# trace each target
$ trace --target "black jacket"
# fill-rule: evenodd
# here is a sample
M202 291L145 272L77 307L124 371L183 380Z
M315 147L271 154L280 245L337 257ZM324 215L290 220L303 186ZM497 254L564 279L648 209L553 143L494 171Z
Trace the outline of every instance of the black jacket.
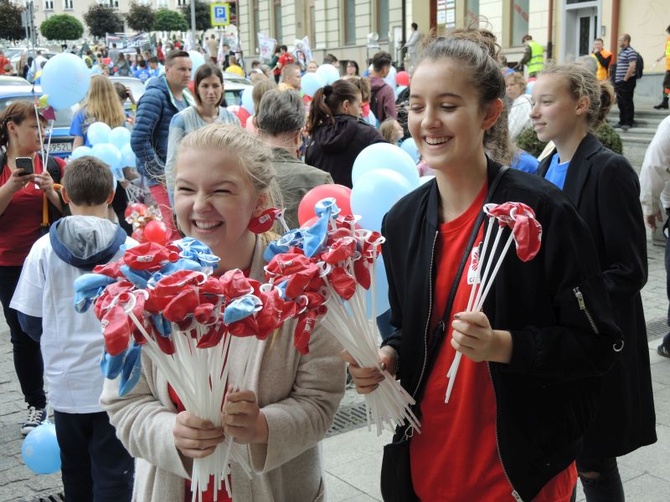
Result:
M494 329L510 330L513 341L512 361L508 364L488 363L496 396L498 448L504 469L514 488L523 500L531 500L548 481L572 462L581 448L582 436L594 413L601 377L614 363L621 336L613 320L590 233L570 202L557 188L538 177L514 170L508 170L497 189L492 202L519 201L533 208L543 228L541 250L534 259L525 263L518 259L512 247L508 253L483 308ZM398 375L407 391L414 394L425 368L427 331L433 305L433 289L436 271L433 254L437 237L439 194L434 180L420 187L398 202L388 213L383 224L383 233L387 239L383 252L388 278L392 325L398 329L386 342L397 350L399 355ZM489 160L489 183L500 166Z
M385 142L385 140L375 128L362 120L349 115L334 115L335 125L320 125L313 132L306 149L305 160L306 164L316 167L330 173L335 183L352 188L352 183L351 175L354 162L359 153L365 148L375 143Z
M647 280L646 232L639 199L640 189L639 178L627 160L604 147L595 136L588 134L582 141L570 162L563 190L573 203L591 231L597 249L602 271L615 319L624 337L625 343L622 356L603 380L603 387L596 419L585 437L585 455L605 457L620 456L656 441L655 417L646 327L640 292ZM538 174L545 176L551 162L552 153L540 164Z

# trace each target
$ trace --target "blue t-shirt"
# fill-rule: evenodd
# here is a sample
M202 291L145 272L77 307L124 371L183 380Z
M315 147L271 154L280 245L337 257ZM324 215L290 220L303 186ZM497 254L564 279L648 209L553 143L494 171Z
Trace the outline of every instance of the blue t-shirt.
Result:
M558 154L555 154L552 158L549 168L545 176L545 180L546 179L554 184L562 190L564 186L565 180L569 166L570 160L562 163L559 162Z
M89 143L87 136L87 132L90 125L97 121L92 117L87 116L84 108L80 108L73 117L71 124L70 131L70 135L75 136L80 136L84 138L84 145L89 147L93 146Z
M134 73L135 78L138 78L142 83L146 82L146 80L152 76L151 71L145 68L141 68L134 72Z
M533 156L529 153L523 150L522 149L518 156L515 156L511 164L511 167L531 174L536 174L539 165L539 161Z

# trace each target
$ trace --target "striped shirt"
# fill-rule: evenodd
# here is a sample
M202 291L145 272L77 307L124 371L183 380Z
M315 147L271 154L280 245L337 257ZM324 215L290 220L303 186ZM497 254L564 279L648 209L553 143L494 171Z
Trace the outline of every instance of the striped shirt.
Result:
M629 68L631 63L637 61L637 55L635 51L629 46L628 46L619 53L618 58L615 78L615 82L619 82L623 80ZM634 75L631 76L634 78Z

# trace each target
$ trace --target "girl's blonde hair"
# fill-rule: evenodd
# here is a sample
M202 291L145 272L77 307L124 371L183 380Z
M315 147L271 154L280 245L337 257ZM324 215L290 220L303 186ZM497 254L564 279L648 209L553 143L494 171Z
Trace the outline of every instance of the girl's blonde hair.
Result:
M509 74L504 77L505 83L510 83L513 85L520 85L523 91L525 91L527 84L525 77L520 72L514 72Z
M100 75L95 75L91 77L90 85L87 97L81 108L86 110L86 115L95 119L96 121L103 122L113 128L123 126L126 118L123 107L112 83L106 76Z
M216 123L205 126L185 136L179 146L173 175L175 175L180 167L179 157L186 151L191 150L201 151L208 150L220 150L222 158L235 158L247 173L258 196L262 196L265 201L263 210L273 207L282 207L282 197L275 178L276 174L273 164L273 155L271 150L259 139L238 126Z
M576 101L585 96L589 99L589 106L586 115L586 122L589 130L594 131L603 124L610 110L614 103L615 94L612 86L609 81L599 81L594 73L584 66L579 64L560 64L550 63L539 75L557 75L563 77L567 84L569 92Z

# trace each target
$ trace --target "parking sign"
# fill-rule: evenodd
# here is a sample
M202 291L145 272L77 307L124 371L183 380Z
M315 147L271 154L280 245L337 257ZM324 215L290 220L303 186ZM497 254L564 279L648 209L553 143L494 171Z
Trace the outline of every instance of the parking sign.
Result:
M230 23L230 3L212 3L211 6L211 23L213 27L222 26L228 26Z

